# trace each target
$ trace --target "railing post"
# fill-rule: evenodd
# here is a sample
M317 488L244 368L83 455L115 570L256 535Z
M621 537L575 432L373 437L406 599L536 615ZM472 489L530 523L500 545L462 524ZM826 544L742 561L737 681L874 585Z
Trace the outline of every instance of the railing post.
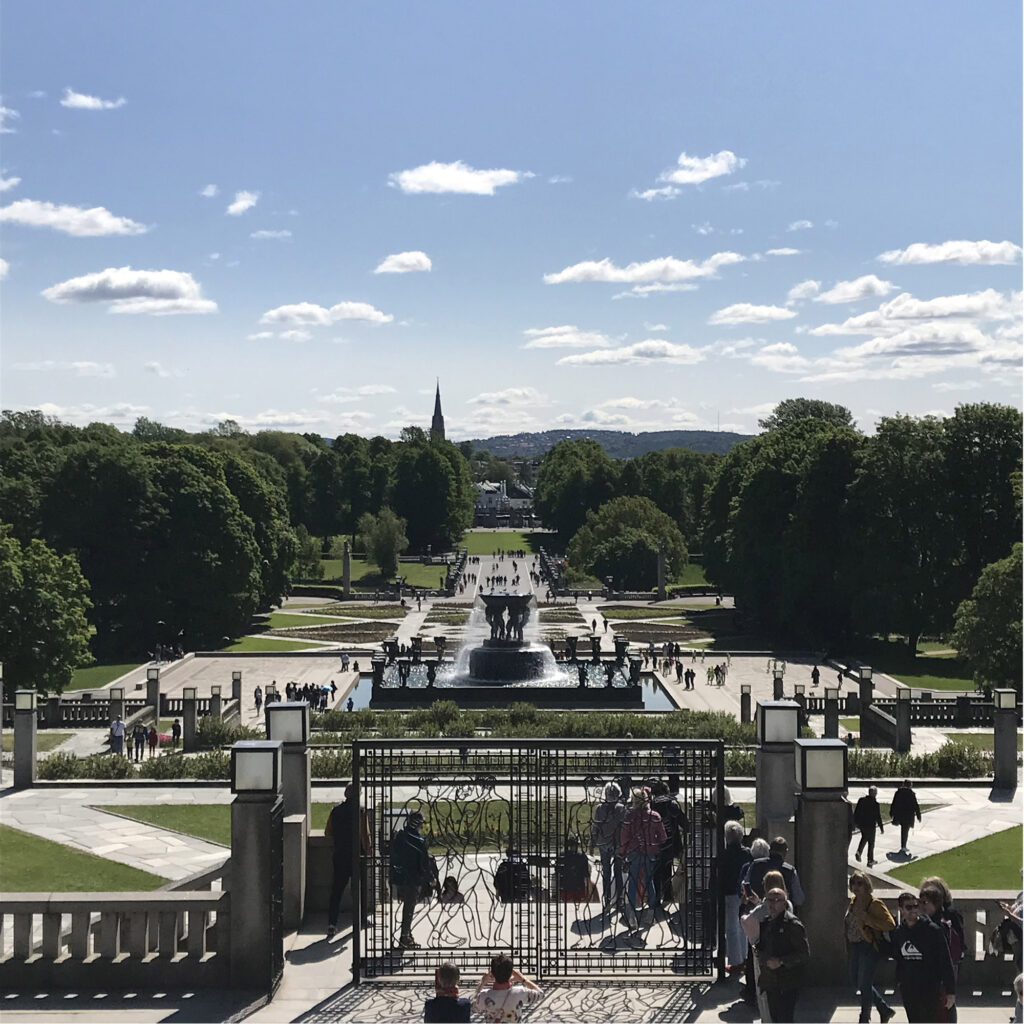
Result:
M195 687L183 687L182 712L183 744L183 752L188 753L194 752L197 748L196 729L197 725L196 692Z
M37 728L36 691L32 690L17 690L15 694L14 745L14 788L23 788L33 786L36 780Z

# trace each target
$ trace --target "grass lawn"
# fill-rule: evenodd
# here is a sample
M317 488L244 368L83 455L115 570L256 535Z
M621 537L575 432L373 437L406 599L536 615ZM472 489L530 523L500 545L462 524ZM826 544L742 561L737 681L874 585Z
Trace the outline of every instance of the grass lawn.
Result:
M0 892L91 892L151 891L167 883L167 879L4 826L0 826Z
M314 607L314 614L354 618L371 619L404 618L407 613L407 609L403 609L401 605L396 603L366 604L351 604L347 602L334 602L327 605Z
M708 582L705 575L703 566L691 562L686 565L681 572L675 576L671 583L677 585L702 585Z
M224 652L260 652L301 650L319 646L301 641L292 641L276 638L251 637L246 636L221 648Z
M294 626L308 626L328 624L343 621L337 617L314 614L272 612L266 617L255 620L254 625L264 625L272 630Z
M859 659L872 665L875 671L885 673L909 686L929 690L962 691L973 692L975 687L972 675L964 663L957 657L927 653L911 657L904 643L876 639L867 643L864 649L858 652Z
M540 532L531 532L484 530L476 530L465 533L459 545L465 547L470 555L488 555L499 549L508 550L524 550L531 553L539 550L540 546L551 543L556 539L556 535Z
M37 734L37 752L42 753L51 751L71 737L73 733L63 732L50 732L46 730L39 730ZM13 734L5 730L2 740L2 748L5 753L13 752Z
M860 728L860 717L841 717L839 720L839 724L848 731L859 732Z
M76 669L73 673L71 681L66 688L65 692L75 690L87 690L102 687L136 668L140 667L139 663L132 663L120 664L98 664L83 668Z
M685 612L685 608L678 606L665 606L667 605L642 607L615 605L606 605L599 608L606 619L613 621L619 621L640 619L676 618Z
M909 885L918 885L923 877L940 875L952 889L978 889L982 880L986 889L1003 889L1017 891L1020 885L1022 826L1017 826L960 846L946 852L917 860L888 872L892 876Z
M988 751L994 750L994 733L948 732L944 734L950 741L966 745L979 750ZM1017 751L1024 750L1024 735L1017 733Z

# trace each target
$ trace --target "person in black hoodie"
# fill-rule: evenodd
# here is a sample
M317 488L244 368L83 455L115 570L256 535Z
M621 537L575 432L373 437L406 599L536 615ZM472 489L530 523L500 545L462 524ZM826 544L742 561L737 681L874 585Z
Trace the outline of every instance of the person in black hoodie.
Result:
M452 962L446 962L435 971L435 997L424 1002L424 1024L459 1024L470 1021L471 1004L469 997L459 997L460 970Z
M908 778L895 792L890 809L890 817L895 824L899 825L901 832L901 845L899 853L905 855L909 855L908 843L909 833L915 822L921 822L921 811L911 782Z
M875 862L874 850L876 827L880 834L884 832L880 807L877 800L877 787L871 786L867 795L860 798L857 803L853 815L853 822L860 831L861 837L854 858L860 863L865 846L867 847L868 857L867 863L868 867L874 866Z
M896 976L909 1022L935 1022L945 1019L943 1014L955 1005L955 980L947 941L940 926L921 913L919 897L911 892L902 892L897 900L902 922L891 934L896 960Z
M775 1024L786 1024L795 1020L795 1006L802 981L803 968L809 958L809 950L804 926L796 916L787 909L787 892L781 888L772 888L766 895L769 917L761 925L756 955L760 965L759 989L766 995L771 1021Z

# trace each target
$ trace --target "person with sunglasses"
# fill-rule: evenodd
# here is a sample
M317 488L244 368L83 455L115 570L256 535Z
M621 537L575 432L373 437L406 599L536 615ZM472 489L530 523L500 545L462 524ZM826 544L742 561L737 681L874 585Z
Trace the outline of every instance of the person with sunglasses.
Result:
M922 913L919 898L914 892L902 892L897 900L902 923L891 933L896 960L896 974L908 1022L939 1022L947 1019L947 1013L955 1004L955 978L948 945L942 928Z
M767 917L761 925L757 942L756 955L758 966L757 986L766 999L769 1019L775 1024L786 1024L795 1020L795 1008L803 978L803 968L809 958L809 949L804 925L791 911L786 890L775 885L767 891L764 902L767 907Z

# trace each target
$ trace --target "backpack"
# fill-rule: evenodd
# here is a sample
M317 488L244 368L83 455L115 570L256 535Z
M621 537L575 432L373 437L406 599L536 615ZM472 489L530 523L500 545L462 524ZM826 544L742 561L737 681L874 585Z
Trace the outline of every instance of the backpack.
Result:
M951 961L955 966L963 960L966 950L966 943L962 917L958 911L950 907L946 907L939 913L939 922L944 930L949 948Z
M528 899L531 885L529 871L526 864L521 861L513 861L505 859L497 867L494 880L495 892L501 902L520 902Z

